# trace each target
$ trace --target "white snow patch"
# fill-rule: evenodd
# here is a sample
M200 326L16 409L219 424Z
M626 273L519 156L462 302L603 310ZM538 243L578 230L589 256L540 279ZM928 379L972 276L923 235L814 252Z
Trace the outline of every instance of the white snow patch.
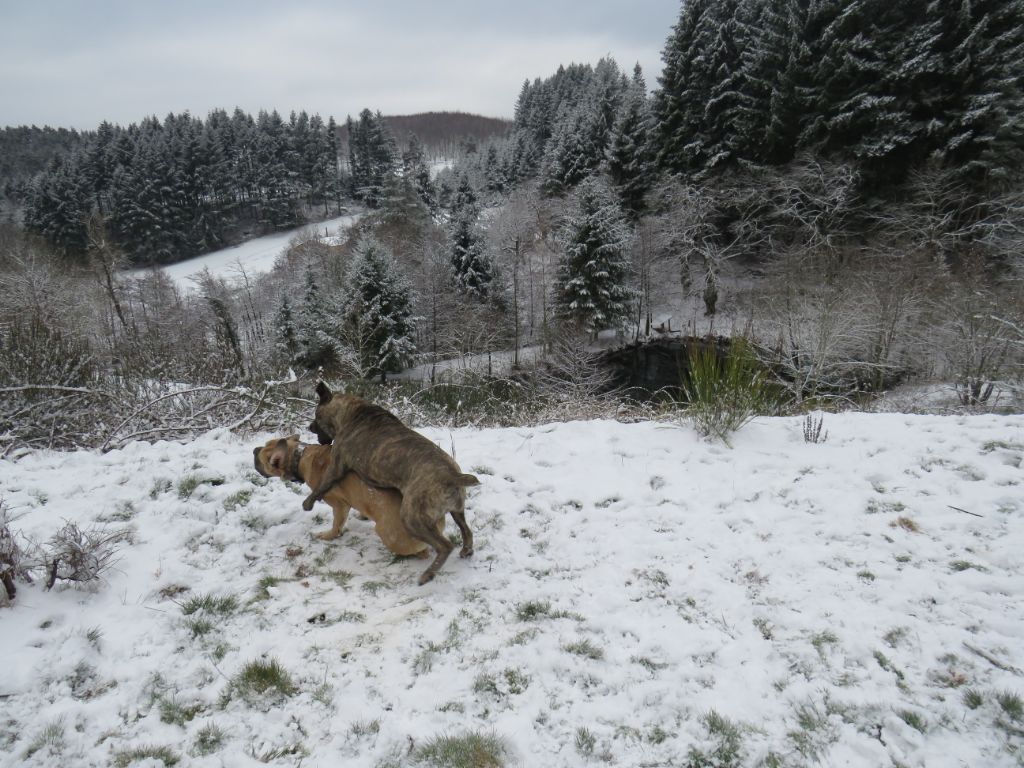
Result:
M195 281L205 269L214 276L232 282L240 279L242 269L250 277L270 271L278 258L297 234L308 231L324 238L329 242L336 243L340 233L349 228L360 218L360 214L349 214L298 228L254 239L241 244L216 251L160 268L165 273L184 291L195 290ZM150 273L149 268L127 272L129 276L137 278Z
M499 735L522 766L679 765L695 749L710 757L717 743L704 724L712 710L740 726L740 765L757 765L774 755L786 765L1018 766L1022 728L997 703L996 692L1024 693L1024 561L1024 416L825 415L826 443L805 444L799 418L758 419L735 436L733 449L703 441L688 427L657 423L574 422L530 428L422 430L483 481L470 495L467 515L476 535L476 555L464 561L453 555L434 582L419 588L420 559L395 561L372 534L372 524L351 517L342 539L328 543L310 538L325 523L299 508L306 489L257 478L251 449L269 436L242 441L222 430L187 444L139 443L105 454L40 452L0 463L0 496L16 516L19 532L43 542L66 520L134 530L117 568L92 590L22 584L13 607L0 613L0 765L106 766L131 748L166 745L189 766L247 765L278 752L277 764L374 766L436 736L474 729ZM276 659L297 685L297 693L277 700L231 696L231 681L248 661ZM182 614L189 598L232 595L234 612ZM199 733L213 725L223 738L204 756ZM576 746L581 727L595 740L589 758ZM968 687L984 695L976 710L963 703Z

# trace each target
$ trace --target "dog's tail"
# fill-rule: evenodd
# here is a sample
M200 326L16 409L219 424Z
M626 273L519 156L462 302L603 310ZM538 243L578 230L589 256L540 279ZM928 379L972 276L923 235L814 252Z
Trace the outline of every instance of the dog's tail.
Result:
M455 479L456 483L457 484L463 487L475 486L480 484L479 480L474 474L463 473L457 475Z

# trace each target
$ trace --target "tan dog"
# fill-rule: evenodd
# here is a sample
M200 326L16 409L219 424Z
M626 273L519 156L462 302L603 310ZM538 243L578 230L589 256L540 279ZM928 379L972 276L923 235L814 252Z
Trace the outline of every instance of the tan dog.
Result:
M406 529L416 538L427 542L436 552L435 560L420 577L419 584L432 580L454 548L445 536L438 533L439 524L449 512L462 533L461 557L473 555L473 535L466 522L464 511L466 487L480 483L474 475L464 474L452 458L427 438L403 425L399 419L386 410L351 394L335 394L321 381L316 388L319 401L310 429L316 434L321 444L331 443L331 463L319 484L302 504L307 511L351 470L371 484L398 490L402 495L400 517Z
M331 529L316 534L318 539L333 540L341 535L350 509L354 508L375 523L375 532L387 548L396 555L426 557L430 554L428 545L410 535L400 519L401 495L394 490L372 487L363 482L356 473L348 473L342 481L331 488L322 499L333 509L333 524ZM330 446L302 444L296 434L287 438L273 439L253 450L255 470L265 477L277 477L306 483L316 489L331 461ZM436 530L443 535L445 521L443 517Z

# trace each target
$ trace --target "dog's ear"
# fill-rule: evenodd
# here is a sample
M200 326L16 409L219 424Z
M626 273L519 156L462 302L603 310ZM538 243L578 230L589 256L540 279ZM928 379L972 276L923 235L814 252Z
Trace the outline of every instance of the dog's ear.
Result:
M322 380L317 385L315 390L319 400L319 404L324 405L332 400L333 394L327 385Z
M288 446L287 439L280 439L271 454L269 460L270 467L275 470L281 470L284 465L288 452Z

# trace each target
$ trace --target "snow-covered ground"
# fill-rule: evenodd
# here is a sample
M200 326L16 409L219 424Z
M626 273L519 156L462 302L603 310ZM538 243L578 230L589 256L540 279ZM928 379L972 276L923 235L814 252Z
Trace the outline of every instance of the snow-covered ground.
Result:
M250 277L271 271L275 262L295 236L307 230L318 234L329 240L338 237L340 232L349 228L359 218L359 214L350 214L294 229L254 239L241 244L216 251L160 268L183 290L194 290L195 280L204 270L209 270L212 275L231 281L238 279L243 269ZM136 278L146 274L151 270L135 270L127 274Z
M105 454L40 452L0 463L0 495L18 519L13 528L44 542L65 519L133 532L115 569L95 588L22 586L12 608L0 611L0 764L7 766L107 766L161 753L183 765L401 766L434 736L477 731L504 739L515 766L1020 766L1024 752L1024 599L1024 416L949 417L851 413L825 416L826 443L805 443L800 418L758 419L735 436L732 448L701 440L688 426L660 423L573 422L532 428L423 430L483 480L470 496L467 515L476 535L476 556L450 559L434 583L416 586L424 562L389 557L367 523L354 518L336 542L314 540L330 509L301 512L302 489L255 475L251 450L267 436L242 441L222 430L187 444L136 444ZM277 661L295 684L289 695L245 695L239 675L246 663Z

